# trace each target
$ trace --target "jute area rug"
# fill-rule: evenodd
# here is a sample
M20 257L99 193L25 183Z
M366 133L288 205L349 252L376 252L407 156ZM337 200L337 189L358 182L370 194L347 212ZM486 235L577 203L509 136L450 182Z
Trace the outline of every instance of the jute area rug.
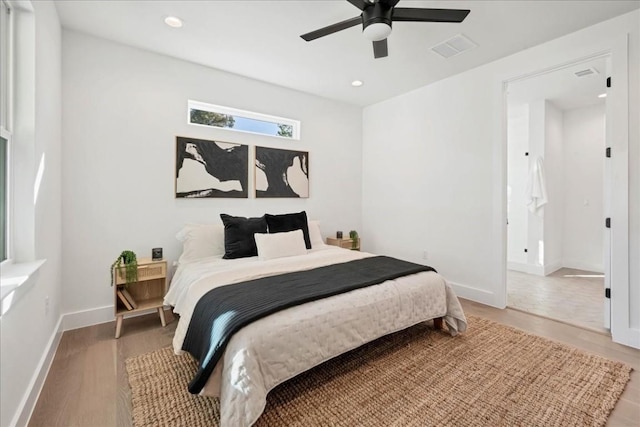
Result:
M468 332L454 337L423 324L378 340L331 360L279 386L269 393L267 407L256 426L591 426L603 426L630 377L631 367L481 318L470 316ZM126 364L132 395L132 411L134 426L219 426L219 403L217 399L191 395L186 388L197 366L190 356L175 356L169 347L128 359Z

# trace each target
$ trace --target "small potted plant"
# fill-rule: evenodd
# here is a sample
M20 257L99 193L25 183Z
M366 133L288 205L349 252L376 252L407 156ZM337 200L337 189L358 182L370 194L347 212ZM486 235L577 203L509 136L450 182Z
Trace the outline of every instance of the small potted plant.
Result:
M359 237L357 231L353 230L352 229L349 233L350 240L351 238L352 240L352 250L355 250L359 248Z
M118 269L124 264L125 270L125 280L126 284L138 281L137 280L137 258L134 252L129 250L125 250L119 255L113 263L111 267L111 287L115 283L115 279L114 272Z

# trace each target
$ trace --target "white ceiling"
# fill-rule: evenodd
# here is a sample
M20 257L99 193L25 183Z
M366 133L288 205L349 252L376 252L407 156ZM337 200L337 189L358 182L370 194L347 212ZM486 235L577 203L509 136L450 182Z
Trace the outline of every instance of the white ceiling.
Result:
M360 11L345 0L268 1L264 0L242 1L161 1L149 0L127 1L56 0L56 5L63 27L245 76L352 104L364 106L389 98L619 15L640 7L640 1L575 1L507 1L400 1L399 7L455 8L472 10L461 24L396 22L388 41L389 57L374 59L371 43L362 37L360 27L356 26L311 42L300 39L301 34L359 15ZM480 46L447 60L429 50L435 45L459 33L465 35ZM175 29L165 26L163 19L171 14L184 20L183 28ZM356 79L364 81L363 87L355 88L349 84Z

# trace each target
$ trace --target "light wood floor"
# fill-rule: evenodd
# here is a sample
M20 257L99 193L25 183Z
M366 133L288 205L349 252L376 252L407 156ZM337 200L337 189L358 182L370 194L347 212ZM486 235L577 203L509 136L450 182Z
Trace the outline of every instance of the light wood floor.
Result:
M579 326L590 328L603 333L609 333L604 327L604 274L566 268L562 268L547 276L542 276L507 270L507 290L508 306L535 314L548 317Z
M167 313L168 326L162 329L157 314L124 320L123 334L120 339L114 340L115 322L90 327L64 333L50 371L28 426L71 426L88 427L131 426L130 393L124 367L124 359L170 345L177 322ZM630 381L609 420L608 426L639 426L640 415L640 351L611 343L610 338L604 335L515 310L500 310L473 302L462 300L466 314L477 315L607 357L627 363L634 368Z

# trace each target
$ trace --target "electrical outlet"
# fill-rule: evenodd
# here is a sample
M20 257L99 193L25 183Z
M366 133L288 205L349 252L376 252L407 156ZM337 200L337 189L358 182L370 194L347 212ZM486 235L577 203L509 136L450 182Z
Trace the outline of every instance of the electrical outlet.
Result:
M424 260L428 260L428 251L424 250L422 253L422 259Z
M50 308L49 302L49 298L47 295L45 298L45 315L48 315L49 313L49 306Z

